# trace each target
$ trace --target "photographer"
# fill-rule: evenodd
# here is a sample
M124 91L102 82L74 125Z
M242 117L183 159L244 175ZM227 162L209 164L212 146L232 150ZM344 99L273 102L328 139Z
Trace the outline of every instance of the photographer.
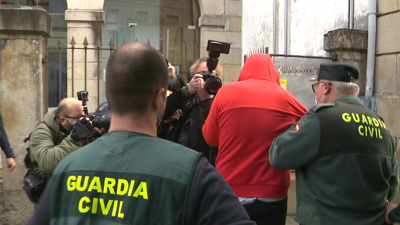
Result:
M159 52L147 44L136 42L122 45L113 52L108 60L106 72L106 95L111 107L111 119L109 132L79 150L69 155L57 166L34 215L26 225L61 224L224 224L239 225L256 224L250 221L245 211L230 188L217 171L200 154L181 145L157 138L157 128L166 109L166 92L168 81L167 68L163 67L164 60Z
M93 141L93 134L103 132L97 128L93 128L90 121L83 117L84 113L84 108L81 102L74 98L66 98L61 101L56 109L48 112L44 117L43 122L39 123L31 134L29 140L30 140L29 151L30 161L31 167L26 176L32 176L41 180L46 181L52 174L56 166L64 157L90 142ZM33 196L36 200L40 196ZM45 183L40 185L44 187Z
M163 118L163 122L159 129L159 137L170 140L202 153L208 160L210 148L205 141L202 134L201 129L204 122L203 118L206 118L212 104L214 95L209 94L205 89L205 83L203 79L203 75L208 73L207 61L208 57L203 57L198 60L190 67L190 71L193 75L188 86L178 87L170 84L176 84L175 80L170 81L169 89L173 90L172 94L168 96L166 111ZM217 65L215 72L218 75L222 75L222 69Z

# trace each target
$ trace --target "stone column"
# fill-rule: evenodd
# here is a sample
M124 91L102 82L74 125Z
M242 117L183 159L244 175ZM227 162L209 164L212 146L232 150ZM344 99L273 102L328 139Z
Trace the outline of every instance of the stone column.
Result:
M367 49L368 45L368 31L349 29L339 29L331 31L324 35L324 50L329 52L330 56L337 57L338 61L341 62L350 63L354 65L358 68L360 72L360 76L358 82L360 89L360 96L365 96L366 76Z
M400 1L396 0L386 0L382 1L378 1L377 6L378 13L377 20L377 37L376 50L374 94L379 100L378 103L378 113L384 120L389 130L397 143L397 160L400 164L400 116L398 112L400 111L400 28L397 23L400 19ZM394 200L395 203L400 203L400 194L399 191Z
M75 48L84 48L84 42L86 37L88 48L96 48L99 43L101 47L103 26L105 19L105 15L103 10L104 0L93 1L91 0L67 0L68 8L65 13L65 19L67 23L67 35L68 47L71 47L72 37L75 41ZM72 51L68 48L67 55L68 74L67 91L69 97L77 97L76 92L85 90L89 92L87 105L90 113L92 112L98 107L98 96L102 96L102 85L101 81L102 75L102 56L100 50L100 57L97 50L87 50L86 69L86 81L85 78L85 51L81 49L74 49L74 68L72 68ZM97 61L99 57L100 62Z
M208 40L213 40L231 43L230 53L228 55L222 54L219 59L219 63L223 69L223 75L221 78L224 84L238 80L242 64L242 44L241 37L242 9L242 0L199 0L201 15L199 19L199 24L201 35L200 57L208 56L208 52L206 50Z
M38 122L42 121L47 108L48 97L47 92L48 86L46 68L46 38L50 37L51 33L51 18L47 12L40 7L0 6L0 110L3 117L4 127L8 136L11 146L15 153L17 166L12 173L7 171L4 154L1 152L3 172L3 183L0 192L0 224L23 224L33 211L33 207L22 188L22 181L26 171L23 161L26 151L27 144L23 143L23 141L35 127Z

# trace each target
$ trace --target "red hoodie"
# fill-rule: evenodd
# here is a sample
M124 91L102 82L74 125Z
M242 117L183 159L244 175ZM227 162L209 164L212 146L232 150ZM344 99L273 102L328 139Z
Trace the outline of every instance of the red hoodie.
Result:
M270 56L266 54L253 54L247 60L243 67L237 82L225 84L218 92L211 107L210 112L202 130L206 142L212 146L219 146L218 155L216 161L216 167L238 197L285 198L288 198L288 188L290 184L290 172L274 169L269 162L269 149L274 139L291 125L296 122L306 113L307 109L290 93L280 86L280 76Z

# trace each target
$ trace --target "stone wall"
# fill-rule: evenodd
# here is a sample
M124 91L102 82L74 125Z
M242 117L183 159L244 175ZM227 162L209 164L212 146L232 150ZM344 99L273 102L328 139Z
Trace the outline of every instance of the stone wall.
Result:
M201 12L201 16L199 20L199 26L201 30L201 36L200 57L208 56L208 52L206 50L208 40L213 40L231 43L230 53L228 55L222 54L219 59L219 63L223 69L223 75L221 78L224 84L235 81L237 81L240 73L242 62L242 35L241 31L242 23L242 0L199 0Z
M358 81L360 88L360 96L365 96L366 80L367 55L368 41L368 33L367 31L351 29L337 29L339 30L330 31L324 35L324 50L328 52L331 57L336 56L339 62L349 63L356 66L359 70L360 74Z
M102 78L102 51L92 50L87 50L86 58L87 62L85 66L85 50L75 50L74 57L74 67L72 67L72 51L68 49L67 56L67 65L68 69L67 82L67 91L69 97L77 97L76 92L85 90L89 92L87 105L90 112L93 112L101 102L101 97L103 94L101 76ZM105 19L105 15L103 10L104 0L99 0L94 3L90 0L82 0L78 1L74 0L67 0L68 8L65 13L65 19L67 23L68 30L67 37L68 47L71 47L71 43L73 36L76 43L75 48L84 48L83 44L86 36L87 48L96 48L99 43L101 47L103 26ZM100 59L100 64L98 63L98 59Z
M376 58L375 71L375 77L374 96L378 96L378 113L384 120L389 130L396 140L397 144L397 152L398 162L400 162L400 117L399 113L400 107L400 29L398 22L400 19L400 1L396 0L386 0L384 1L378 1L377 32ZM400 194L398 193L394 201L395 203L400 203Z
M30 7L0 6L0 108L3 118L4 126L8 136L11 146L15 153L17 166L12 173L6 170L4 154L0 153L3 158L2 162L3 170L3 183L0 191L0 224L5 225L23 224L33 211L33 207L22 188L22 181L26 171L23 161L26 151L27 144L22 142L42 119L47 110L47 76L45 76L46 62L46 38L51 36L51 19L48 13L40 7Z

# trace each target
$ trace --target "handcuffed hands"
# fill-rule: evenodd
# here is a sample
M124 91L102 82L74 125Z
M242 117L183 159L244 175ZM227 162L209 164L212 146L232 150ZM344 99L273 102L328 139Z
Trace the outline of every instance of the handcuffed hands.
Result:
M94 130L92 126L90 121L87 120L89 119L83 118L77 122L72 130L71 134L71 138L75 141L79 141L85 138L93 136L92 135L92 131Z

